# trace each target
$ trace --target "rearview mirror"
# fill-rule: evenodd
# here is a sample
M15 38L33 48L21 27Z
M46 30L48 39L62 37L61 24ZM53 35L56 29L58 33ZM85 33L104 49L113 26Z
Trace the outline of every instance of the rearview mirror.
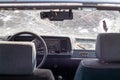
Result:
M73 19L73 15L72 10L68 10L70 11L53 11L45 12L41 12L40 15L41 19L46 19L47 18L51 21L58 21L69 20Z

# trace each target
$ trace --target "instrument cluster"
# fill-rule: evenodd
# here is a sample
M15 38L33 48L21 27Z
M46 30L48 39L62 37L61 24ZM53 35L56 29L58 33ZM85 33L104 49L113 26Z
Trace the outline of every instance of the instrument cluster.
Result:
M72 52L71 42L69 37L60 37L56 36L58 37L52 36L41 36L44 40L46 43L48 50L49 55L64 54L70 54L71 50ZM33 37L31 36L18 36L14 38L14 41L33 41L33 39L36 46L37 54L43 54L44 50L43 52L43 48L42 43Z

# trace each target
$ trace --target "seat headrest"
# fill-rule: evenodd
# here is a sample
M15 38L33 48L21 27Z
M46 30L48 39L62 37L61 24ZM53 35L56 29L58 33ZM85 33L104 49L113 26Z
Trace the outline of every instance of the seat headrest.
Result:
M96 48L96 53L98 59L99 57L99 60L107 62L120 62L120 33L102 33L98 35L97 39Z
M35 48L34 43L30 42L20 42L4 41L0 41L0 74L1 74L5 75L3 74L14 75L12 74L21 75L28 75L33 73L34 67L36 65L32 65L35 63L36 53L36 52Z

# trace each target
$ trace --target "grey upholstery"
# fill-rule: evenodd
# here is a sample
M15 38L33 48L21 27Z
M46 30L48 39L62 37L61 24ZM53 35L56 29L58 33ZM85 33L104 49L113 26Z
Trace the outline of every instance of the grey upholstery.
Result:
M101 33L103 34L99 34L97 38L96 49L96 55L98 59L86 59L82 60L76 72L75 79L73 80L120 80L119 73L120 75L120 33Z
M33 76L34 80L55 80L53 75L51 71L52 70L44 69L35 69L34 72Z
M28 42L11 42L1 41L0 44L0 74L32 74L34 69L33 65L32 65L34 62L35 57L36 53L35 51L35 47L33 45L35 44Z
M0 75L0 80L55 80L53 75L51 71L47 69L35 69L32 75Z
M13 41L15 42L9 41L0 41L0 80L10 80L8 79L13 80L54 80L54 79L53 75L51 71L47 69L36 69L36 51L34 43L30 42L17 42Z
M112 63L114 62L108 63L99 61L99 59L85 59L81 61L81 65L85 67L99 69L107 69L120 68L120 63Z
M96 48L96 52L97 58L100 58L98 59L106 62L113 62L120 61L120 33L101 33L103 34L99 34L99 36L97 38Z

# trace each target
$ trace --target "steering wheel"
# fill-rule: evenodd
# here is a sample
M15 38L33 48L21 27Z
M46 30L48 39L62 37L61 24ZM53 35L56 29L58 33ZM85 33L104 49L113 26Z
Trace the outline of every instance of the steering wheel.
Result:
M38 65L37 68L41 67L44 63L46 59L48 52L47 46L46 43L42 37L37 35L37 34L30 32L21 32L17 33L12 36L7 40L10 41L14 41L14 38L21 35L26 34L28 34L34 37L36 38L34 39L36 39L42 43L43 45L42 44L43 48L43 53L44 51L43 57L41 61ZM32 40L32 42L33 42L33 41Z

